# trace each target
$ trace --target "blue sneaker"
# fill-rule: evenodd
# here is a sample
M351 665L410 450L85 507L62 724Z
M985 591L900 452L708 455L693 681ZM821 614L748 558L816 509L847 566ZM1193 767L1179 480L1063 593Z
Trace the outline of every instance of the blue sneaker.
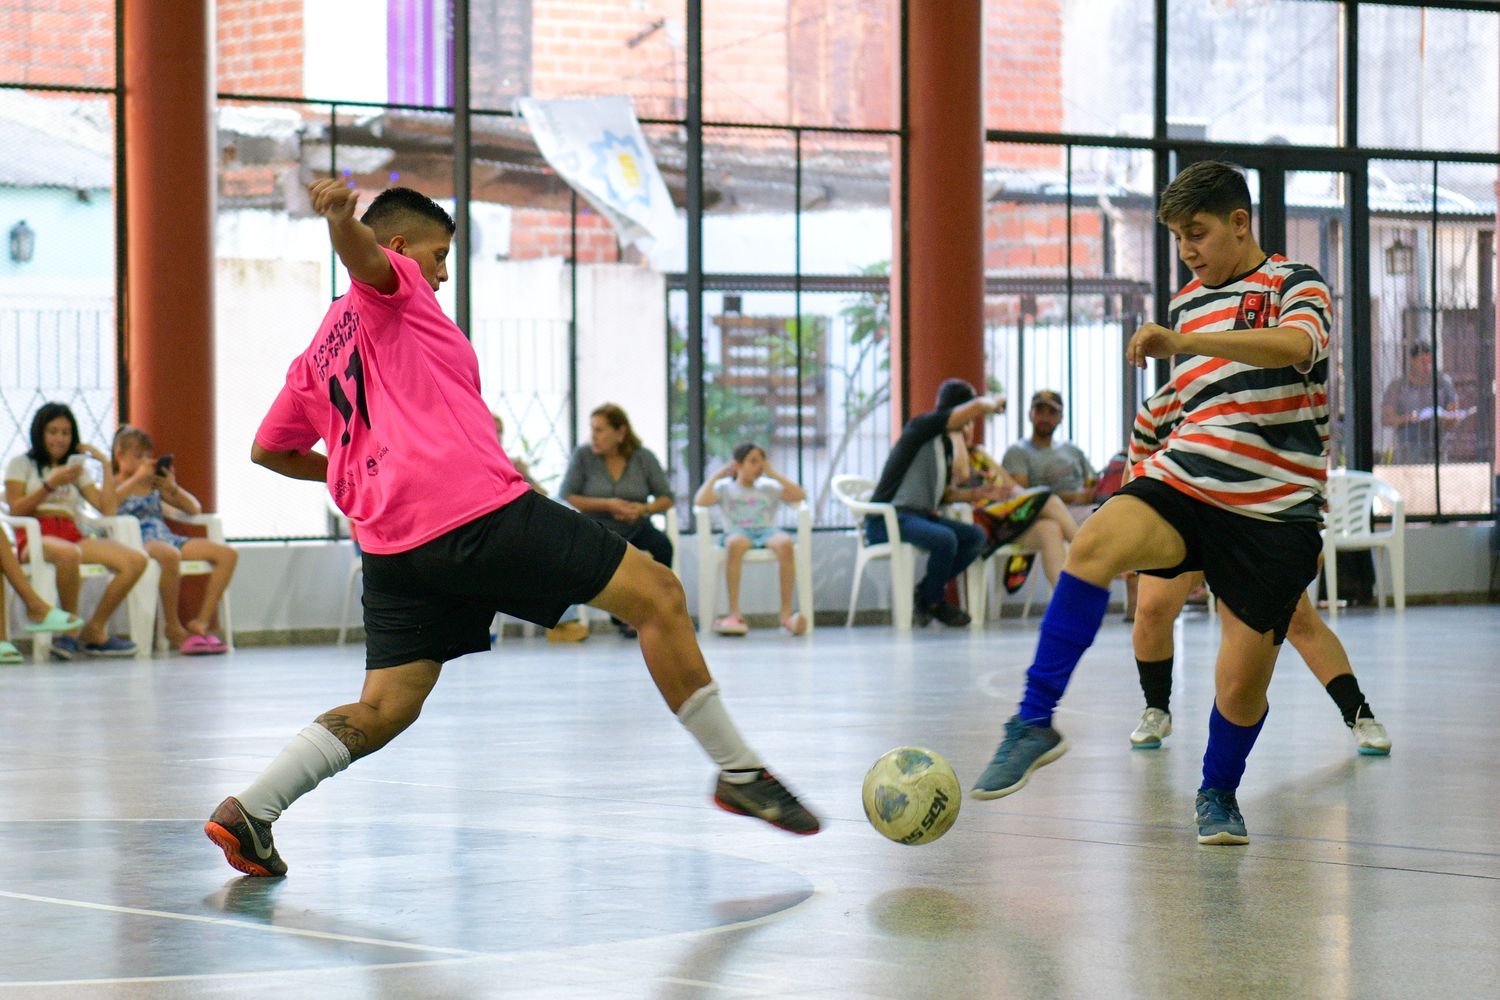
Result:
M54 659L63 660L73 660L79 655L80 649L79 642L75 637L68 635L54 635L51 640L50 654Z
M86 655L93 657L126 657L135 655L137 647L135 643L118 636L110 635L101 643L85 643L82 648Z
M1065 753L1069 745L1065 737L1054 728L1028 725L1017 715L1007 720L1004 737L991 761L971 791L972 798L991 799L1002 797L1018 790L1026 784L1030 776L1036 769L1057 759Z
M1205 845L1247 845L1249 840L1246 828L1233 790L1207 788L1199 790L1196 800L1196 817L1199 831L1198 842Z

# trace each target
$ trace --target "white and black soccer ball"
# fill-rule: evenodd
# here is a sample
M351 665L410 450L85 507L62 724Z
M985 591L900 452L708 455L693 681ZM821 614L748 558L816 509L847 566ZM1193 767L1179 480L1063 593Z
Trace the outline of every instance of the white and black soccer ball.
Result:
M866 815L871 825L886 838L904 845L918 845L932 842L947 832L957 818L961 800L960 787L954 770L942 756L930 750L914 747L898 747L881 756L867 773L863 785L863 802Z

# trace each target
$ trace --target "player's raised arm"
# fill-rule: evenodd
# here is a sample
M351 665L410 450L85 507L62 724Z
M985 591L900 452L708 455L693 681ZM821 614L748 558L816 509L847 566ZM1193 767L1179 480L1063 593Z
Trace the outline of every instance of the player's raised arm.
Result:
M313 182L308 188L313 210L327 219L332 246L353 279L372 286L385 295L392 293L399 287L399 279L385 252L380 246L373 230L354 216L359 195L340 180L326 178Z

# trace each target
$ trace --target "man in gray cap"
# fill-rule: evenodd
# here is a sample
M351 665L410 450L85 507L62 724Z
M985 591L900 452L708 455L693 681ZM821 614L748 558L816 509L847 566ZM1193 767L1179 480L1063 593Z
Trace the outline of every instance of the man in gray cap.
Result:
M1051 389L1041 389L1032 396L1029 413L1032 429L1031 437L1011 445L1002 456L1002 466L1023 487L1048 486L1070 508L1092 505L1093 500L1093 484L1097 476L1088 459L1077 446L1065 441L1054 441L1055 432L1062 420L1064 405L1061 394Z

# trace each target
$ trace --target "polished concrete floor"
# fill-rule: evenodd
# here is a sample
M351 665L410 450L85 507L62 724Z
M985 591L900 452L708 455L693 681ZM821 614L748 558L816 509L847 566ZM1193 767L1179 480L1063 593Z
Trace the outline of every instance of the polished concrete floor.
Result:
M884 841L865 824L858 796L864 768L893 744L923 744L946 754L965 780L984 764L1013 705L1035 636L1035 624L897 638L885 628L824 628L805 641L767 632L707 645L729 706L754 744L827 820L823 835L799 839L708 806L711 767L655 697L633 645L609 635L570 648L508 637L495 652L452 663L415 728L294 806L275 829L291 874L284 880L239 879L199 830L220 797L239 789L300 725L358 690L362 654L330 647L245 650L227 657L0 667L0 993L25 997L1115 997L1376 997L1500 995L1500 788L1494 756L1500 725L1500 608L1464 607L1345 614L1339 624L1368 696L1396 743L1390 758L1358 757L1334 707L1289 648L1272 687L1273 708L1241 791L1252 840L1248 848L1198 847L1190 820L1212 689L1213 629L1202 615L1181 622L1174 733L1159 752L1127 748L1140 703L1124 626L1113 616L1081 667L1058 719L1074 748L1017 795L991 803L965 800L956 827L937 844L911 849Z

